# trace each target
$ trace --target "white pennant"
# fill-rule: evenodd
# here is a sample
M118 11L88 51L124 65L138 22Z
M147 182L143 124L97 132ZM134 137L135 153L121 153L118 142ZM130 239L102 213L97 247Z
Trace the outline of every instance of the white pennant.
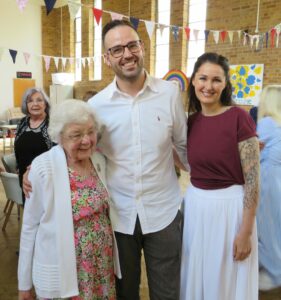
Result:
M228 34L231 45L233 41L233 31L228 31Z
M88 61L88 67L91 63L91 59L92 61L91 57L86 57L87 63Z
M82 63L84 69L86 65L86 58L84 57L82 59L81 57L81 61Z
M239 41L240 41L241 35L241 30L238 30L237 32Z
M146 29L150 39L151 39L154 29L155 25L156 24L152 21L145 21L145 23Z
M65 69L66 64L67 60L67 58L65 57L60 58L62 59L63 70L64 69Z
M61 58L57 57L53 57L55 64L57 70L58 70L59 60Z
M259 35L255 36L257 37L256 40L256 45L255 46L257 50L259 46L260 39Z
M158 27L160 31L161 37L163 33L163 32L166 27L165 25L161 24L159 24Z
M244 34L243 45L244 46L245 46L247 42L247 38L246 34Z
M81 0L68 0L68 4L70 16L71 19L74 20L78 12L80 7L81 7Z
M44 58L46 72L48 72L50 65L50 61L51 57L49 56L43 56L43 60Z
M110 13L112 21L115 20L122 20L123 19L123 15L117 13L111 12Z
M211 31L213 32L213 36L216 44L218 44L219 40L219 31Z
M199 31L198 29L193 29L193 33L195 41L198 41L198 37Z
M24 52L23 54L25 61L26 64L28 64L30 57L30 53Z
M70 57L69 60L70 65L72 66L74 62L74 58L72 57Z
M76 66L79 70L80 68L81 62L81 58L76 58Z
M250 46L252 49L253 45L253 44L255 40L255 36L251 35L249 35L250 39Z

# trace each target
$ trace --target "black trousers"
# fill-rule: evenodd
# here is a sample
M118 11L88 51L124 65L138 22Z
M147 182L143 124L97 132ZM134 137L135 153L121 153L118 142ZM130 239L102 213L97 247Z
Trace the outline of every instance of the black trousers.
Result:
M179 211L172 223L162 230L158 232L146 234L142 234L140 223L137 217L134 235L123 234L115 231L115 234L118 246L121 269L122 275L122 279L116 279L117 297L118 300L140 300L139 289L141 274L141 251L143 250L146 266L149 289L150 300L179 300L180 276L181 244L182 236L182 213Z

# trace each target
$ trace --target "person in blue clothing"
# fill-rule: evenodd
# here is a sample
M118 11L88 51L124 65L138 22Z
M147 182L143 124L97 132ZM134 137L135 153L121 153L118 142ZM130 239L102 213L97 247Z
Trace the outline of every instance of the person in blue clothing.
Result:
M281 195L281 85L269 85L264 89L262 93L258 111L258 117L257 132L260 140L264 145L262 150L260 159L261 165L261 186L260 201L257 214L258 235L259 243L259 265L260 269L259 290L269 290L281 286Z

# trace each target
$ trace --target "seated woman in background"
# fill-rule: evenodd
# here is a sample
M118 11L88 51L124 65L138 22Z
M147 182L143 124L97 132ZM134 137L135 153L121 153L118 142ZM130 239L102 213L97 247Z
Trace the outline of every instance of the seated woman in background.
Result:
M33 159L42 153L50 149L53 145L47 131L49 120L49 113L50 107L48 99L44 91L38 88L30 88L24 93L22 100L22 112L26 115L20 122L17 128L14 147L19 174L20 187L22 187L23 174L24 174L27 168L31 163ZM25 198L23 193L23 203L25 203Z
M261 152L261 188L260 201L257 214L258 235L259 243L259 264L260 268L259 287L262 290L272 289L281 285L281 85L270 85L265 88L262 93L259 105L258 116L258 123L257 130L260 141L265 145Z
M68 298L77 300L102 299L115 300L115 284L113 255L114 237L109 216L109 195L105 186L105 159L96 149L98 126L92 108L81 100L67 100L59 105L52 111L48 130L51 137L58 145L33 160L28 178L32 186L32 190L26 202L21 235L18 274L20 300L31 299L33 284L39 299ZM116 258L117 276L120 275L118 260ZM118 257L117 249L115 247L114 254Z

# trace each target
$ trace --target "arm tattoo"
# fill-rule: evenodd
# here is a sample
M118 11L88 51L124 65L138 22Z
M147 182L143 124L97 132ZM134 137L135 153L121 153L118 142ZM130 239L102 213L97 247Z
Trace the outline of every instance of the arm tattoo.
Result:
M238 146L240 155L240 159L243 173L245 182L245 191L244 200L243 205L244 203L244 208L250 209L257 206L258 199L259 195L259 168L260 164L259 159L259 147L257 137L253 137L238 143Z

